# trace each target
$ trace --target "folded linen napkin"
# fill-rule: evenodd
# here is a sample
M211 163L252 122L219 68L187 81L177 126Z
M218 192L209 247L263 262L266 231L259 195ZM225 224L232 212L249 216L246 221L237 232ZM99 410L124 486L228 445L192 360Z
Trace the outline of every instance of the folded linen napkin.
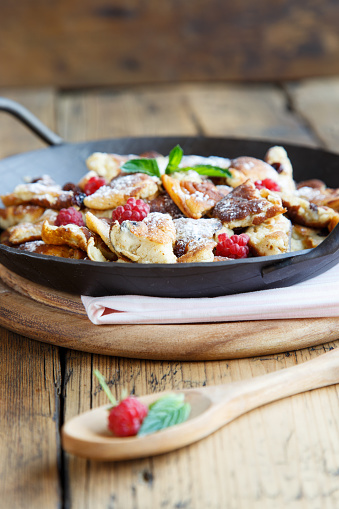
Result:
M153 297L134 295L118 295L103 297L81 297L89 318L94 324L156 324L218 322L278 319L328 317L339 316L339 264L328 271L314 278L289 287L209 298L173 298Z

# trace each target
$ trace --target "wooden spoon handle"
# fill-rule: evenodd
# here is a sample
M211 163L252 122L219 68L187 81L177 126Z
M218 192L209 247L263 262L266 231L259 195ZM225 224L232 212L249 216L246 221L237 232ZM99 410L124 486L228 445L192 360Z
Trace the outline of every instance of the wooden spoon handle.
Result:
M251 379L232 384L232 392L227 391L227 386L206 387L206 391L217 406L221 405L233 414L233 418L253 409L271 402L300 393L334 384L339 383L339 347L316 358L299 365L284 369Z

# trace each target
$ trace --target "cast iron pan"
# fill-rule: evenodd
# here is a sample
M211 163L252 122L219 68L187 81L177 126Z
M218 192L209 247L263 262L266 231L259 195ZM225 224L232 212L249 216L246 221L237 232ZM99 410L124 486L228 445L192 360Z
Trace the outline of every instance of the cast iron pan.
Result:
M339 226L316 248L288 254L223 262L180 264L126 264L72 260L23 252L0 244L0 263L19 275L37 283L59 290L77 294L100 296L111 294L132 294L173 297L210 297L292 285L320 274L335 265L339 260ZM51 147L10 157L0 162L0 194L11 192L17 184L22 183L24 176L36 177L48 173L61 185L70 181L77 182L87 170L85 163L86 158L95 151L110 152L125 154L132 153L136 154L151 150L166 154L178 143L186 154L213 155L233 158L244 155L263 158L266 150L277 142L219 138L189 137L160 137L111 139L72 144L65 142L19 104L4 98L0 98L0 109L14 115L48 143ZM331 187L339 187L339 156L322 150L284 144L292 161L296 181L317 178L324 180Z

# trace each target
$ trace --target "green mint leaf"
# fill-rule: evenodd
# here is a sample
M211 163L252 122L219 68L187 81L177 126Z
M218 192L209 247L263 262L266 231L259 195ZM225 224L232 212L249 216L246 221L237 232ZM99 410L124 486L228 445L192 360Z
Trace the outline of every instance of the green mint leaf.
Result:
M140 429L139 428L138 436L144 436L168 427L182 423L188 419L191 409L190 404L184 402L184 394L175 394L171 393L162 397L150 405L148 414L145 418Z
M143 158L145 159L132 159L123 164L121 168L124 171L130 173L144 173L151 176L155 176L160 177L160 173L158 165L156 159L149 159Z
M94 370L94 373L98 380L102 388L108 397L113 406L117 406L118 402L117 401L113 395L106 382L103 376L99 371L100 370Z
M210 165L196 165L196 166L180 168L179 171L186 171L193 170L197 172L198 174L213 177L232 177L232 175L228 169L224 169L216 166Z
M183 149L178 145L176 145L170 152L169 157L169 161L165 171L166 174L169 174L175 172L178 168L183 156Z

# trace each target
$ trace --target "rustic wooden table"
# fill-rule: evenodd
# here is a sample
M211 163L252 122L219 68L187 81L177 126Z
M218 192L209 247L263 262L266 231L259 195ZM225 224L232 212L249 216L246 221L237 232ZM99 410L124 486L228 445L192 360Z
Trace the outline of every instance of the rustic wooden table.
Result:
M173 453L141 460L105 464L85 461L64 453L61 448L59 431L62 422L83 411L107 402L92 374L97 367L106 377L118 396L124 388L137 394L200 386L244 379L303 362L320 354L339 343L280 354L237 360L186 362L150 361L95 355L61 348L31 340L2 328L0 332L1 344L0 394L1 436L0 506L6 508L104 508L108 509L151 508L231 508L238 509L269 508L339 508L339 387L335 386L292 397L251 412L238 419L203 441ZM323 147L338 151L339 79L269 85L194 84L91 91L19 90L0 90L0 94L20 101L68 141L135 135L205 135L251 137ZM43 146L27 130L5 114L0 117L0 157Z

